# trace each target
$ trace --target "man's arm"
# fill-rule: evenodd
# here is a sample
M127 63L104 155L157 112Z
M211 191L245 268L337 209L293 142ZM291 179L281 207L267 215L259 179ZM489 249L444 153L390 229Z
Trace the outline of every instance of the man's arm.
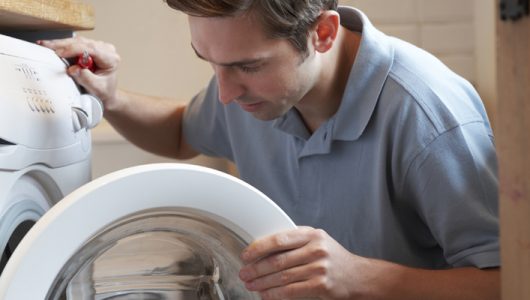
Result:
M199 154L190 147L186 142L182 130L182 122L183 116L186 106L167 99L151 97L118 90L117 95L122 106L107 108L105 114L106 119L112 124L115 129L127 139L144 150L160 155L180 159L188 159L194 157Z
M155 154L182 159L192 158L198 154L186 142L182 133L182 121L185 105L180 105L174 101L121 91L117 87L117 72L120 58L113 45L80 37L75 38L38 42L42 45L52 49L61 57L67 58L76 57L86 51L93 59L97 67L94 73L87 69L83 69L76 65L70 66L67 73L90 93L98 97L103 103L105 109L104 116L120 134L136 145Z
M284 232L255 241L241 255L245 266L241 269L240 276L249 290L258 291L263 299L296 299L300 298L345 299L426 300L486 300L500 299L500 272L498 268L483 270L471 267L442 270L428 270L412 268L380 260L365 258L350 253L323 231L307 227L301 227L294 230Z

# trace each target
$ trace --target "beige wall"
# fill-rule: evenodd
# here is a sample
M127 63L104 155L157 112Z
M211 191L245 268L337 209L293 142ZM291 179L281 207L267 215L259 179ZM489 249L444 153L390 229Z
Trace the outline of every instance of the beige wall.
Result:
M116 46L122 58L119 79L122 88L148 94L172 98L186 102L205 85L212 73L208 64L196 58L190 46L190 41L186 18L183 14L169 9L162 0L84 0L94 6L96 15L96 29L91 32L79 32L80 35L111 42ZM376 25L388 34L397 36L432 52L457 72L472 82L483 96L488 107L494 107L495 84L494 23L493 14L495 0L352 0L341 0L341 5L353 5L365 11ZM160 161L158 157L151 156L134 148L118 136L108 125L104 124L94 131L94 174L98 176L119 168L140 163ZM199 163L223 168L223 164L202 158Z
M168 8L162 0L84 0L94 6L96 15L96 30L88 32L79 32L78 35L113 43L117 48L122 60L119 71L119 85L124 89L152 95L172 98L178 101L186 102L202 88L212 75L209 65L198 60L189 45L190 43L186 17ZM177 161L156 156L137 148L126 141L113 130L106 122L93 129L93 161L92 166L94 178L123 168L140 164ZM201 157L187 162L227 170L226 161Z
M476 78L476 85L488 109L491 119L495 120L497 100L497 68L496 63L497 59L496 42L496 36L495 21L497 16L495 8L497 1L493 0L475 0L475 35L476 44L475 42Z
M78 34L96 39L111 42L116 46L122 58L119 77L120 85L124 88L154 95L174 98L186 101L196 93L207 81L211 75L211 70L208 64L198 60L190 47L190 40L186 17L182 14L168 8L162 0L84 0L94 6L96 18L96 27L94 31L88 32L82 32Z

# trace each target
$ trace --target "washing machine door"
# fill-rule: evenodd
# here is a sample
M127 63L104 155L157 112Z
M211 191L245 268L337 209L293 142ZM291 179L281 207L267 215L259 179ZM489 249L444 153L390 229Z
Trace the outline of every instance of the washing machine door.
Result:
M102 177L76 190L56 205L39 220L22 241L7 265L0 279L0 299L12 300L35 299L259 299L258 294L248 292L237 276L241 265L239 254L253 239L296 227L285 213L263 194L249 185L227 174L202 167L182 164L154 164L125 169Z

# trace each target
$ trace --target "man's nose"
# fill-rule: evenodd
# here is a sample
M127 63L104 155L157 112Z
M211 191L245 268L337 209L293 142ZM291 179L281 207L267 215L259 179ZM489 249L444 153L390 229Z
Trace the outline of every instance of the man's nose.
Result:
M215 70L218 85L219 99L225 105L240 97L244 92L244 88L240 82L239 84L236 74L232 73L235 72L228 67L218 66Z

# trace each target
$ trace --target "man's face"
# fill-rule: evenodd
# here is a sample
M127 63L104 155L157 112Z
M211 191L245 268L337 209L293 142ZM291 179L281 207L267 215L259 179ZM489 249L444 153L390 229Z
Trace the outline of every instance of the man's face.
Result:
M303 60L300 53L286 39L272 39L266 36L261 24L256 20L248 16L217 18L206 18L189 16L189 21L191 33L192 46L199 57L212 65L218 84L220 101L225 104L235 101L246 111L261 120L272 120L284 114L304 97L315 83L319 75L313 62L313 54Z

